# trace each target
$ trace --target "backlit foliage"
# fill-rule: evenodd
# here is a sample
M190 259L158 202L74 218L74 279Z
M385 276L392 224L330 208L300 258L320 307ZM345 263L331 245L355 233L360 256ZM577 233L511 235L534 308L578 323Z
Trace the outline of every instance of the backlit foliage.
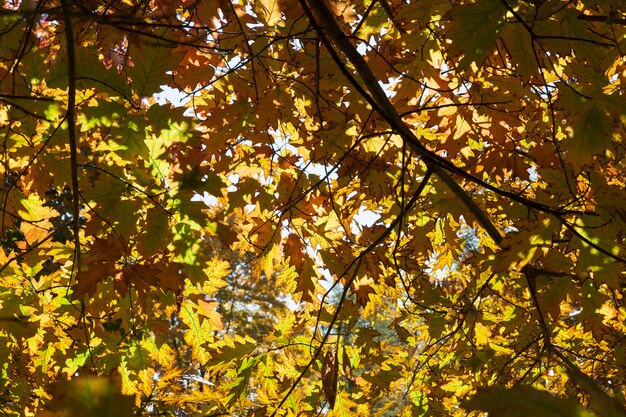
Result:
M626 227L625 154L626 10L620 0L510 0L5 0L0 11L0 409L4 415L376 416L465 415L472 410L487 411L493 416L622 416L626 384Z

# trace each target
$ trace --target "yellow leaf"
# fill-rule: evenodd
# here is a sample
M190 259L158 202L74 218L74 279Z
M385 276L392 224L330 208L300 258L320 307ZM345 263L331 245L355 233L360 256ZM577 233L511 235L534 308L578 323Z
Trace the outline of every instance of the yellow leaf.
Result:
M31 194L26 198L20 201L22 208L18 210L18 214L25 220L30 221L39 221L46 218L53 217L57 212L49 207L43 207L44 202L39 199L37 195Z
M485 326L481 322L477 322L474 327L475 336L477 346L481 346L489 343L492 332Z
M261 0L254 2L255 6L258 2L259 4L255 8L259 13L262 18L268 26L274 26L281 21L281 13L278 0Z
M464 384L463 381L459 380L453 380L441 386L440 388L446 391L456 393L463 389Z
M199 314L209 319L212 327L219 329L223 329L223 324L221 320L221 314L217 313L216 308L219 304L218 302L209 302L199 299L198 302L199 309L198 310Z

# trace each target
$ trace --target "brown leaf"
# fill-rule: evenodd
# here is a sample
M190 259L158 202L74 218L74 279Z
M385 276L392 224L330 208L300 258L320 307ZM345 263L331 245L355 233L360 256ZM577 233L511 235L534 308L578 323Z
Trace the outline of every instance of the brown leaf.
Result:
M322 376L322 386L325 398L328 402L331 409L335 407L334 406L337 392L338 364L336 353L331 349L326 352L321 372Z
M298 273L302 270L304 251L304 246L299 238L296 234L292 233L288 235L284 245L284 255L290 259L290 264L295 266Z
M374 284L374 280L369 277L364 277L355 281L353 285L352 293L356 294L357 302L360 305L364 307L368 304L370 300L369 296L376 293L375 289L371 286Z
M344 347L343 352L343 358L342 362L343 370L345 376L352 384L356 385L356 381L354 376L352 372L352 368L350 359Z
M98 266L94 266L87 270L79 271L76 275L76 282L72 288L72 294L75 299L79 299L86 295L90 297L96 292L97 284L109 276L106 272L106 268L102 268L102 265Z
M186 277L182 271L182 267L180 264L172 263L165 266L160 266L156 272L158 279L160 288L164 290L170 290L176 294L178 294L182 289Z
M158 269L149 265L127 265L122 268L123 279L123 283L129 286L133 285L138 292L146 292L151 288L149 287L157 286L158 281L157 276ZM124 293L123 289L121 292Z

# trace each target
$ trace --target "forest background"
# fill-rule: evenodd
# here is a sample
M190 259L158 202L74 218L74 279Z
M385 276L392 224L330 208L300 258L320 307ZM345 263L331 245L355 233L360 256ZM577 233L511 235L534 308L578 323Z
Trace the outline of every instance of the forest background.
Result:
M474 415L507 416L623 416L626 390L626 227L625 152L626 11L619 0L417 0L38 0L5 0L0 11L0 246L0 409L3 415L52 416L174 415L179 416L369 416Z

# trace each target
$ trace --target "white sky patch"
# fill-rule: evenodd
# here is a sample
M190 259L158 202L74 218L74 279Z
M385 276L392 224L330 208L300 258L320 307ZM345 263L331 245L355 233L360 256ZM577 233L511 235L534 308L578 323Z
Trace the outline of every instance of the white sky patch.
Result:
M216 67L216 75L224 75L232 71L234 67L235 68L239 66L242 60L240 56L236 55L229 60L224 68L220 67Z
M192 196L191 201L203 201L207 206L214 207L218 205L218 198L212 195L207 192L204 192L203 195L197 193Z
M303 46L303 45L300 39L295 38L291 40L290 39L290 43L295 50L297 51L301 51L304 49Z
M161 88L162 91L154 95L155 99L159 105L164 105L170 103L175 107L180 107L184 105L190 98L188 94L178 89L172 88L166 85L162 85Z
M336 171L330 172L332 167L327 165L316 163L312 163L305 166L304 171L306 174L311 175L311 174L316 175L320 177L324 177L327 175L330 180L336 180L338 177Z
M229 186L227 190L230 192L234 192L238 190L237 189L235 186L236 183L237 185L241 177L237 174L231 174L228 176L228 180L230 181L232 185Z
M375 224L379 220L381 216L373 211L367 209L363 207L360 207L359 211L354 217L351 226L353 233L357 233L360 228L365 227L369 227Z
M376 38L372 35L368 41L366 42L362 42L357 45L356 49L359 54L364 56L368 52L372 49L372 47L377 45Z
M398 92L392 89L394 88L397 83L401 81L402 77L398 76L399 77L390 77L387 82L384 82L379 80L379 84L384 91L388 98L393 98L397 93Z

